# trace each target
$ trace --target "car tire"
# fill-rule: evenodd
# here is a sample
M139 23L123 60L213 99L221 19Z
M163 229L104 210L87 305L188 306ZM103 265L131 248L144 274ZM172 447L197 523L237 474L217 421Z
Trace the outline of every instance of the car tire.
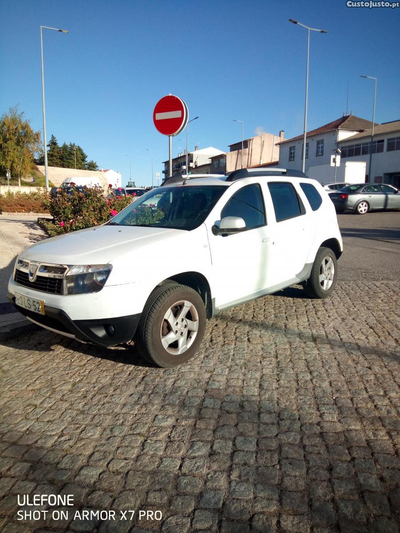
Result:
M369 210L370 207L367 201L361 201L357 204L356 209L357 214L362 215L366 214Z
M313 298L323 299L328 297L333 291L337 281L337 259L335 253L329 248L321 247L318 252L314 261L310 277L307 282L304 289L307 295Z
M147 360L162 368L171 368L184 363L191 359L198 349L204 335L206 320L206 312L203 300L199 294L191 288L183 285L169 283L156 289L149 298L142 315L135 338L135 344L139 353Z

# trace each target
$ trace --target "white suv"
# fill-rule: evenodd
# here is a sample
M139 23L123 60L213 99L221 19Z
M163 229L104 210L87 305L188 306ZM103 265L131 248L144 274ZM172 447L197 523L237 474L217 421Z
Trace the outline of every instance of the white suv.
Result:
M295 171L258 169L237 171L229 175L172 179L141 197L104 225L45 240L30 247L19 255L9 285L9 296L19 310L32 321L46 328L82 341L111 346L134 340L139 352L149 360L163 367L172 367L185 362L193 356L202 340L206 320L220 311L299 283L304 283L305 293L312 297L325 298L333 291L337 278L337 260L342 252L342 241L333 204L320 184Z

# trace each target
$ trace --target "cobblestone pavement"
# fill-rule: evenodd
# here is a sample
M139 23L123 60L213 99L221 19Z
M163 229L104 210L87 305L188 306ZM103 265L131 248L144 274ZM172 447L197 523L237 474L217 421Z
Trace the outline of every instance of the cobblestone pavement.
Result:
M349 282L340 282L332 299L321 301L302 299L302 289L290 289L221 314L209 322L203 346L195 360L174 370L163 370L146 366L129 346L109 351L81 344L41 330L1 345L0 430L0 530L4 533L59 531L81 532L244 533L250 532L391 533L400 531L400 282ZM35 495L72 496L72 507L62 500L55 506L29 506Z

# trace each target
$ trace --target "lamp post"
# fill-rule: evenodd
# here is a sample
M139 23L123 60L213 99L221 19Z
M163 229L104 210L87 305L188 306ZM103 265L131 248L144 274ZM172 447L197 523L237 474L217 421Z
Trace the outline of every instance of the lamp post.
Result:
M314 31L318 33L329 33L325 30L322 30L309 27L293 19L289 19L289 22L304 27L307 31L307 52L306 75L306 80L305 101L304 122L303 145L303 150L302 171L305 172L306 147L307 129L308 98L309 72L309 63L310 41L310 32Z
M370 154L369 161L368 178L368 182L372 182L372 155L373 147L374 131L375 115L376 105L377 83L377 79L378 78L369 76L363 75L360 76L360 77L368 79L374 80L374 93L373 108L372 125L371 132L370 151L369 149Z
M151 149L146 149L147 152L148 150L151 158L151 183L152 189L154 185L153 184L153 159L151 151Z
M44 76L43 44L43 39L42 30L45 29L51 30L63 33L69 33L68 30L59 29L45 26L40 26L41 52L41 67L42 89L42 96L43 118L43 139L44 151L45 173L45 186L47 191L49 187L48 170L47 146L46 127L45 97Z
M243 168L243 159L244 141L244 121L239 120L235 119L232 120L236 122L242 124L242 134L241 151L241 168Z
M186 175L190 174L189 173L189 166L188 155L188 135L189 129L188 127L190 123L198 119L200 117L198 116L195 117L187 122L186 131Z

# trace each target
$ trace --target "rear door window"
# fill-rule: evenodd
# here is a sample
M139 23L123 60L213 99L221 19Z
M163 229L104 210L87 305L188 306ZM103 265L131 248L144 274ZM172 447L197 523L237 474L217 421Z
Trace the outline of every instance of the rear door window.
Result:
M307 198L308 202L309 202L312 209L314 211L318 210L322 203L322 198L318 191L317 190L312 184L308 183L301 183L300 185Z
M275 211L276 221L279 222L300 216L305 213L305 208L294 187L291 183L285 182L270 182L268 185Z

